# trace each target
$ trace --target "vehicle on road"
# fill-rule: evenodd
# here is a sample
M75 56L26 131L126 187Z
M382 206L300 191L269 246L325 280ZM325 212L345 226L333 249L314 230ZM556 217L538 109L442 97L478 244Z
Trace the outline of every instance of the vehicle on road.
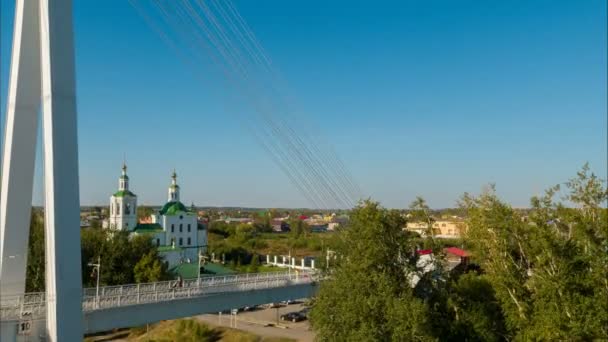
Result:
M300 312L292 312L285 314L280 317L282 321L290 321L295 323L296 322L302 321L307 319L306 315L305 315Z

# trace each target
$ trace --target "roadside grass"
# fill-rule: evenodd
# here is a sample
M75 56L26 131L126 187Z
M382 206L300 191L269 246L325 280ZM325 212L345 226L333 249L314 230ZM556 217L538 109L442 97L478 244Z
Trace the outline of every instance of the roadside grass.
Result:
M180 320L163 321L153 325L150 325L148 329L145 327L132 328L127 340L135 342L170 342L177 341L192 342L196 341L213 342L241 342L291 342L296 340L291 339L281 338L262 337L257 335L235 329L220 327L211 327L194 319L178 319Z

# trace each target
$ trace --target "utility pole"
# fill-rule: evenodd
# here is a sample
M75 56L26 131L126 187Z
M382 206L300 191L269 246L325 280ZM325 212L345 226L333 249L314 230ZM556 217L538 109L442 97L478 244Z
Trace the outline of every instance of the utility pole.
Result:
M96 272L97 277L96 282L96 308L99 308L99 295L100 275L100 271L101 265L100 256L99 254L97 264L92 263L88 263L89 268L90 267L93 267Z

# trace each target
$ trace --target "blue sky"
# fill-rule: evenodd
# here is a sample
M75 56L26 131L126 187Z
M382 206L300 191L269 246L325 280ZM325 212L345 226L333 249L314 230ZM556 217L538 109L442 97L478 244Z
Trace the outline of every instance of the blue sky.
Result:
M496 182L499 194L515 206L528 206L529 197L554 184L568 180L586 160L597 174L607 175L606 1L600 0L574 1L278 1L234 1L296 96L308 123L326 136L366 194L389 207L406 207L417 194L425 197L432 207L450 207L464 191L476 193L485 183ZM210 61L199 66L204 77L196 77L140 18L126 0L106 0L102 2L74 1L77 68L81 202L85 204L106 204L116 185L124 153L127 157L132 189L138 194L140 203L159 204L165 201L171 170L177 168L184 202L202 205L293 207L310 205L239 123L237 115L251 110ZM2 121L5 113L14 1L2 0L0 69ZM41 172L38 166L34 203L41 203Z

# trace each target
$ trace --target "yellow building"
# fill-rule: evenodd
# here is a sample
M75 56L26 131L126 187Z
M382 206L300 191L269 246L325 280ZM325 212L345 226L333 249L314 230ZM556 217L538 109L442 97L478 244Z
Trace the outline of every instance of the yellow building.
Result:
M441 220L433 222L433 232L435 237L442 238L459 238L466 230L466 226L465 222L461 221L449 220ZM415 232L423 236L427 235L428 224L425 222L408 222L405 228L409 231Z

